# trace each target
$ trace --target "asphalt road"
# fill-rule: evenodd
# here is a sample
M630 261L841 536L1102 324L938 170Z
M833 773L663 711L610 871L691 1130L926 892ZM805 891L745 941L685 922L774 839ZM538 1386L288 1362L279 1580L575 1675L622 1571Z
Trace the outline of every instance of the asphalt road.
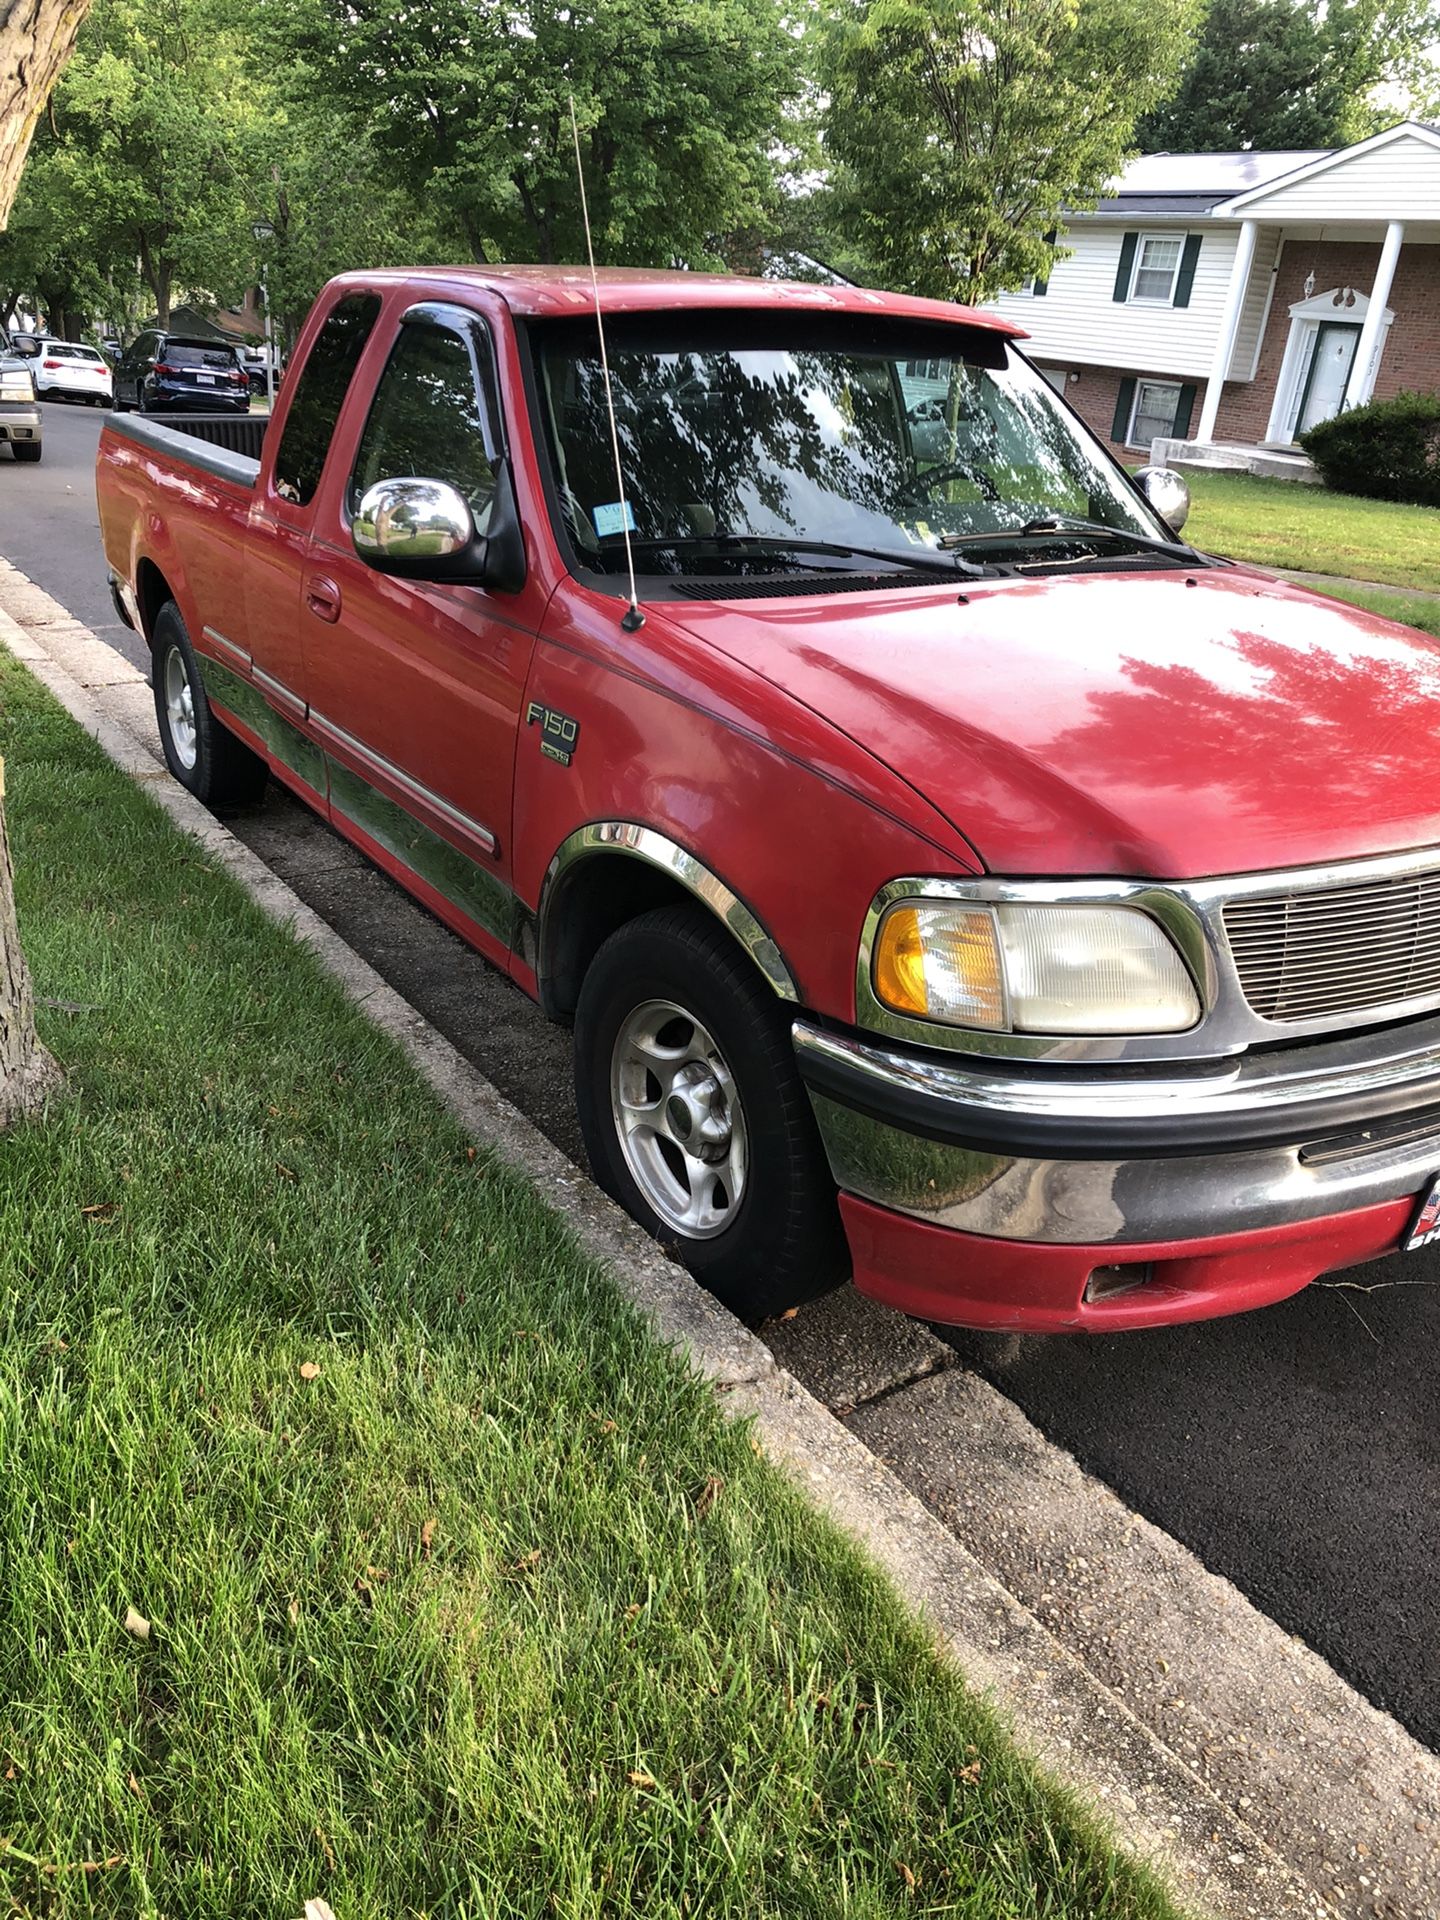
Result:
M94 482L95 450L105 413L79 404L48 400L43 402L44 450L40 464L17 464L9 447L0 445L0 553L33 579L45 584L45 569L67 576L66 591L46 588L79 619L138 666L146 667L147 649L117 618L106 584L106 569L101 552Z
M1043 1432L1325 1658L1433 1748L1440 1748L1440 1399L1440 1257L1426 1256L1349 1271L1265 1312L1180 1330L1095 1339L1000 1338L942 1331L960 1357L1016 1401ZM566 1035L548 1026L523 996L300 807L273 789L262 810L230 823L565 1150L578 1157ZM39 468L18 469L0 452L0 551L130 658L144 658L115 619L104 582L93 498L93 454L102 415L48 403L45 459Z

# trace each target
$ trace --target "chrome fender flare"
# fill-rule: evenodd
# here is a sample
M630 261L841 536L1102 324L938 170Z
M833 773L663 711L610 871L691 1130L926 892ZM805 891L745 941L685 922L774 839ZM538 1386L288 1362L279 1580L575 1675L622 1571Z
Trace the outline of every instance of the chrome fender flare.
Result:
M714 872L690 852L660 832L632 821L599 821L576 830L563 841L550 862L543 883L537 921L538 949L543 957L547 944L547 922L560 880L581 860L608 854L638 859L668 874L713 912L750 956L779 997L799 1005L799 991L776 942L741 898Z

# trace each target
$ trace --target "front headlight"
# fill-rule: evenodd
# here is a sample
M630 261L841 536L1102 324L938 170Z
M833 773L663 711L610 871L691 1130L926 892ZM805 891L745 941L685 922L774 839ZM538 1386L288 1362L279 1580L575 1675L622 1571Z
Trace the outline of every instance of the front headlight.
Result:
M1196 1024L1202 1011L1196 988L1179 953L1159 924L1139 909L1120 905L983 903L909 900L892 904L879 924L872 953L872 986L881 1003L897 1013L958 1026L1058 1035L1154 1034L1181 1031Z
M28 372L7 371L0 374L0 400L27 402L34 400L34 390L31 378Z

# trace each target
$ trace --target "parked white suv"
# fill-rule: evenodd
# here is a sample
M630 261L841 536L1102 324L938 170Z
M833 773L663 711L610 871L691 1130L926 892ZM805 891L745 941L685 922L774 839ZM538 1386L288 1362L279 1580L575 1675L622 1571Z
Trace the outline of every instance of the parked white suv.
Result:
M92 406L109 406L114 398L111 368L101 353L88 345L42 336L39 341L40 353L32 363L37 394L42 397L56 395L80 400Z

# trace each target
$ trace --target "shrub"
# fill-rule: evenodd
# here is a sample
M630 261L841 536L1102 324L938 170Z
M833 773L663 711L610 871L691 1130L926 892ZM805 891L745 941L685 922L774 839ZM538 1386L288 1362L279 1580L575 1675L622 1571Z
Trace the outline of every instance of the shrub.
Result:
M1388 400L1357 407L1316 425L1298 438L1327 486L1336 490L1380 499L1440 507L1440 392L1403 392Z

